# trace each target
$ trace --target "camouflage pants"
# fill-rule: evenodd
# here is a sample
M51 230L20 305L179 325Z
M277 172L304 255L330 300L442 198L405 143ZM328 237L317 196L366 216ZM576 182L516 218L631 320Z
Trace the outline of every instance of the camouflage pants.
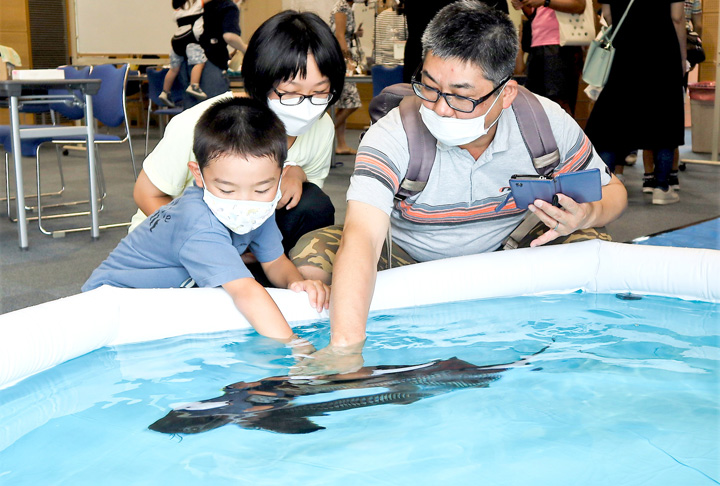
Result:
M289 257L296 267L305 266L315 266L332 275L334 260L339 247L343 229L343 225L335 225L313 231L303 236L289 253ZM560 237L545 245L555 245L597 239L610 241L611 237L603 227L577 231L569 235ZM393 268L417 263L400 247L392 243L392 264ZM530 232L520 240L519 248L525 248L530 246L530 242L548 230L544 223L540 222L532 228ZM387 240L384 245L377 266L378 271L387 269Z

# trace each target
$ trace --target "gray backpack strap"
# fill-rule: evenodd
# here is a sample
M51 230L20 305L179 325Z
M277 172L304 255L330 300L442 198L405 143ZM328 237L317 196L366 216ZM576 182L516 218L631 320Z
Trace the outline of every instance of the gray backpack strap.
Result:
M409 153L409 163L405 177L402 181L396 199L402 200L423 190L426 184L433 165L436 153L436 140L422 121L419 111L421 100L415 95L405 97L400 103L399 108L403 127L407 137Z
M548 117L536 96L522 86L518 86L518 93L512 105L523 139L537 173L543 176L550 176L560 161L560 156L555 138L552 132Z

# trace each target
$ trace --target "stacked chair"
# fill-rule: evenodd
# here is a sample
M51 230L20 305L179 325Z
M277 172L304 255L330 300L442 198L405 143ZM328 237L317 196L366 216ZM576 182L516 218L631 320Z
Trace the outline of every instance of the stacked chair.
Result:
M128 70L128 64L117 67L110 65L99 65L78 70L72 67L64 67L65 77L78 79L83 78L102 79L100 91L93 97L94 119L109 127L124 126L124 132L122 136L101 133L96 130L95 139L95 147L89 149L95 150L99 145L124 143L128 144L134 177L137 178L137 170L125 105L125 92ZM43 209L65 206L76 206L90 201L75 201L43 206L42 196L63 194L65 183L59 151L59 146L75 144L87 144L86 138L80 137L62 137L56 138L45 136L33 138L22 138L21 143L22 156L34 157L36 161L36 170L37 206L25 208L37 211L37 216L27 220L37 220L41 232L48 234L85 230L88 228L74 228L50 231L43 227L42 220L88 215L89 211L55 214L43 217ZM61 187L59 191L43 194L41 188L41 167L40 148L45 144L54 144L58 149L58 164L60 172ZM55 114L60 114L71 120L78 120L84 117L83 99L80 93L75 93L75 100L48 104L54 120ZM8 216L12 218L10 208L10 185L8 156L12 147L9 126L0 126L0 143L6 150L5 164L6 186ZM105 196L105 184L99 157L96 157L100 191L99 199L103 200ZM65 90L49 90L49 95L58 94L66 94ZM128 223L101 226L104 228L124 225Z
M164 120L181 112L184 109L179 105L183 98L184 91L177 79L173 85L170 98L176 106L172 108L168 107L159 99L159 95L162 93L165 76L169 69L162 69L148 68L146 72L148 80L148 96L149 100L148 105L147 123L145 136L145 158L148 153L150 122L151 115L158 115L158 124L160 129L161 137L164 130ZM154 104L157 108L152 108Z

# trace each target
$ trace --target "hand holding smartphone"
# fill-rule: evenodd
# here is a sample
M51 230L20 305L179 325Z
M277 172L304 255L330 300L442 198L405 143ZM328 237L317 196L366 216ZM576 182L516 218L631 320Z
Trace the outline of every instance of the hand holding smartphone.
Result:
M513 175L509 182L513 197L518 208L526 208L537 199L542 200L557 206L557 194L562 194L571 198L576 202L581 203L597 201L602 198L602 188L599 168L560 174L551 178L538 175Z

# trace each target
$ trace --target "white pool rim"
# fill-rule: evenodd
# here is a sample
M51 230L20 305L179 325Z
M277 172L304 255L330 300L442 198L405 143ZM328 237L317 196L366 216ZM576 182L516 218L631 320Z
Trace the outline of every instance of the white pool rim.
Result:
M467 256L430 262L379 272L370 311L374 311L477 299L574 292L579 290L598 293L621 293L628 292L718 303L720 299L720 251L611 243L596 240L572 244ZM102 347L154 340L183 335L247 328L249 324L237 310L228 294L220 288L206 289L124 289L105 286L99 289L0 315L0 388L6 387L39 372ZM327 319L327 311L320 314L310 307L305 294L279 289L268 290L290 324L294 325Z

